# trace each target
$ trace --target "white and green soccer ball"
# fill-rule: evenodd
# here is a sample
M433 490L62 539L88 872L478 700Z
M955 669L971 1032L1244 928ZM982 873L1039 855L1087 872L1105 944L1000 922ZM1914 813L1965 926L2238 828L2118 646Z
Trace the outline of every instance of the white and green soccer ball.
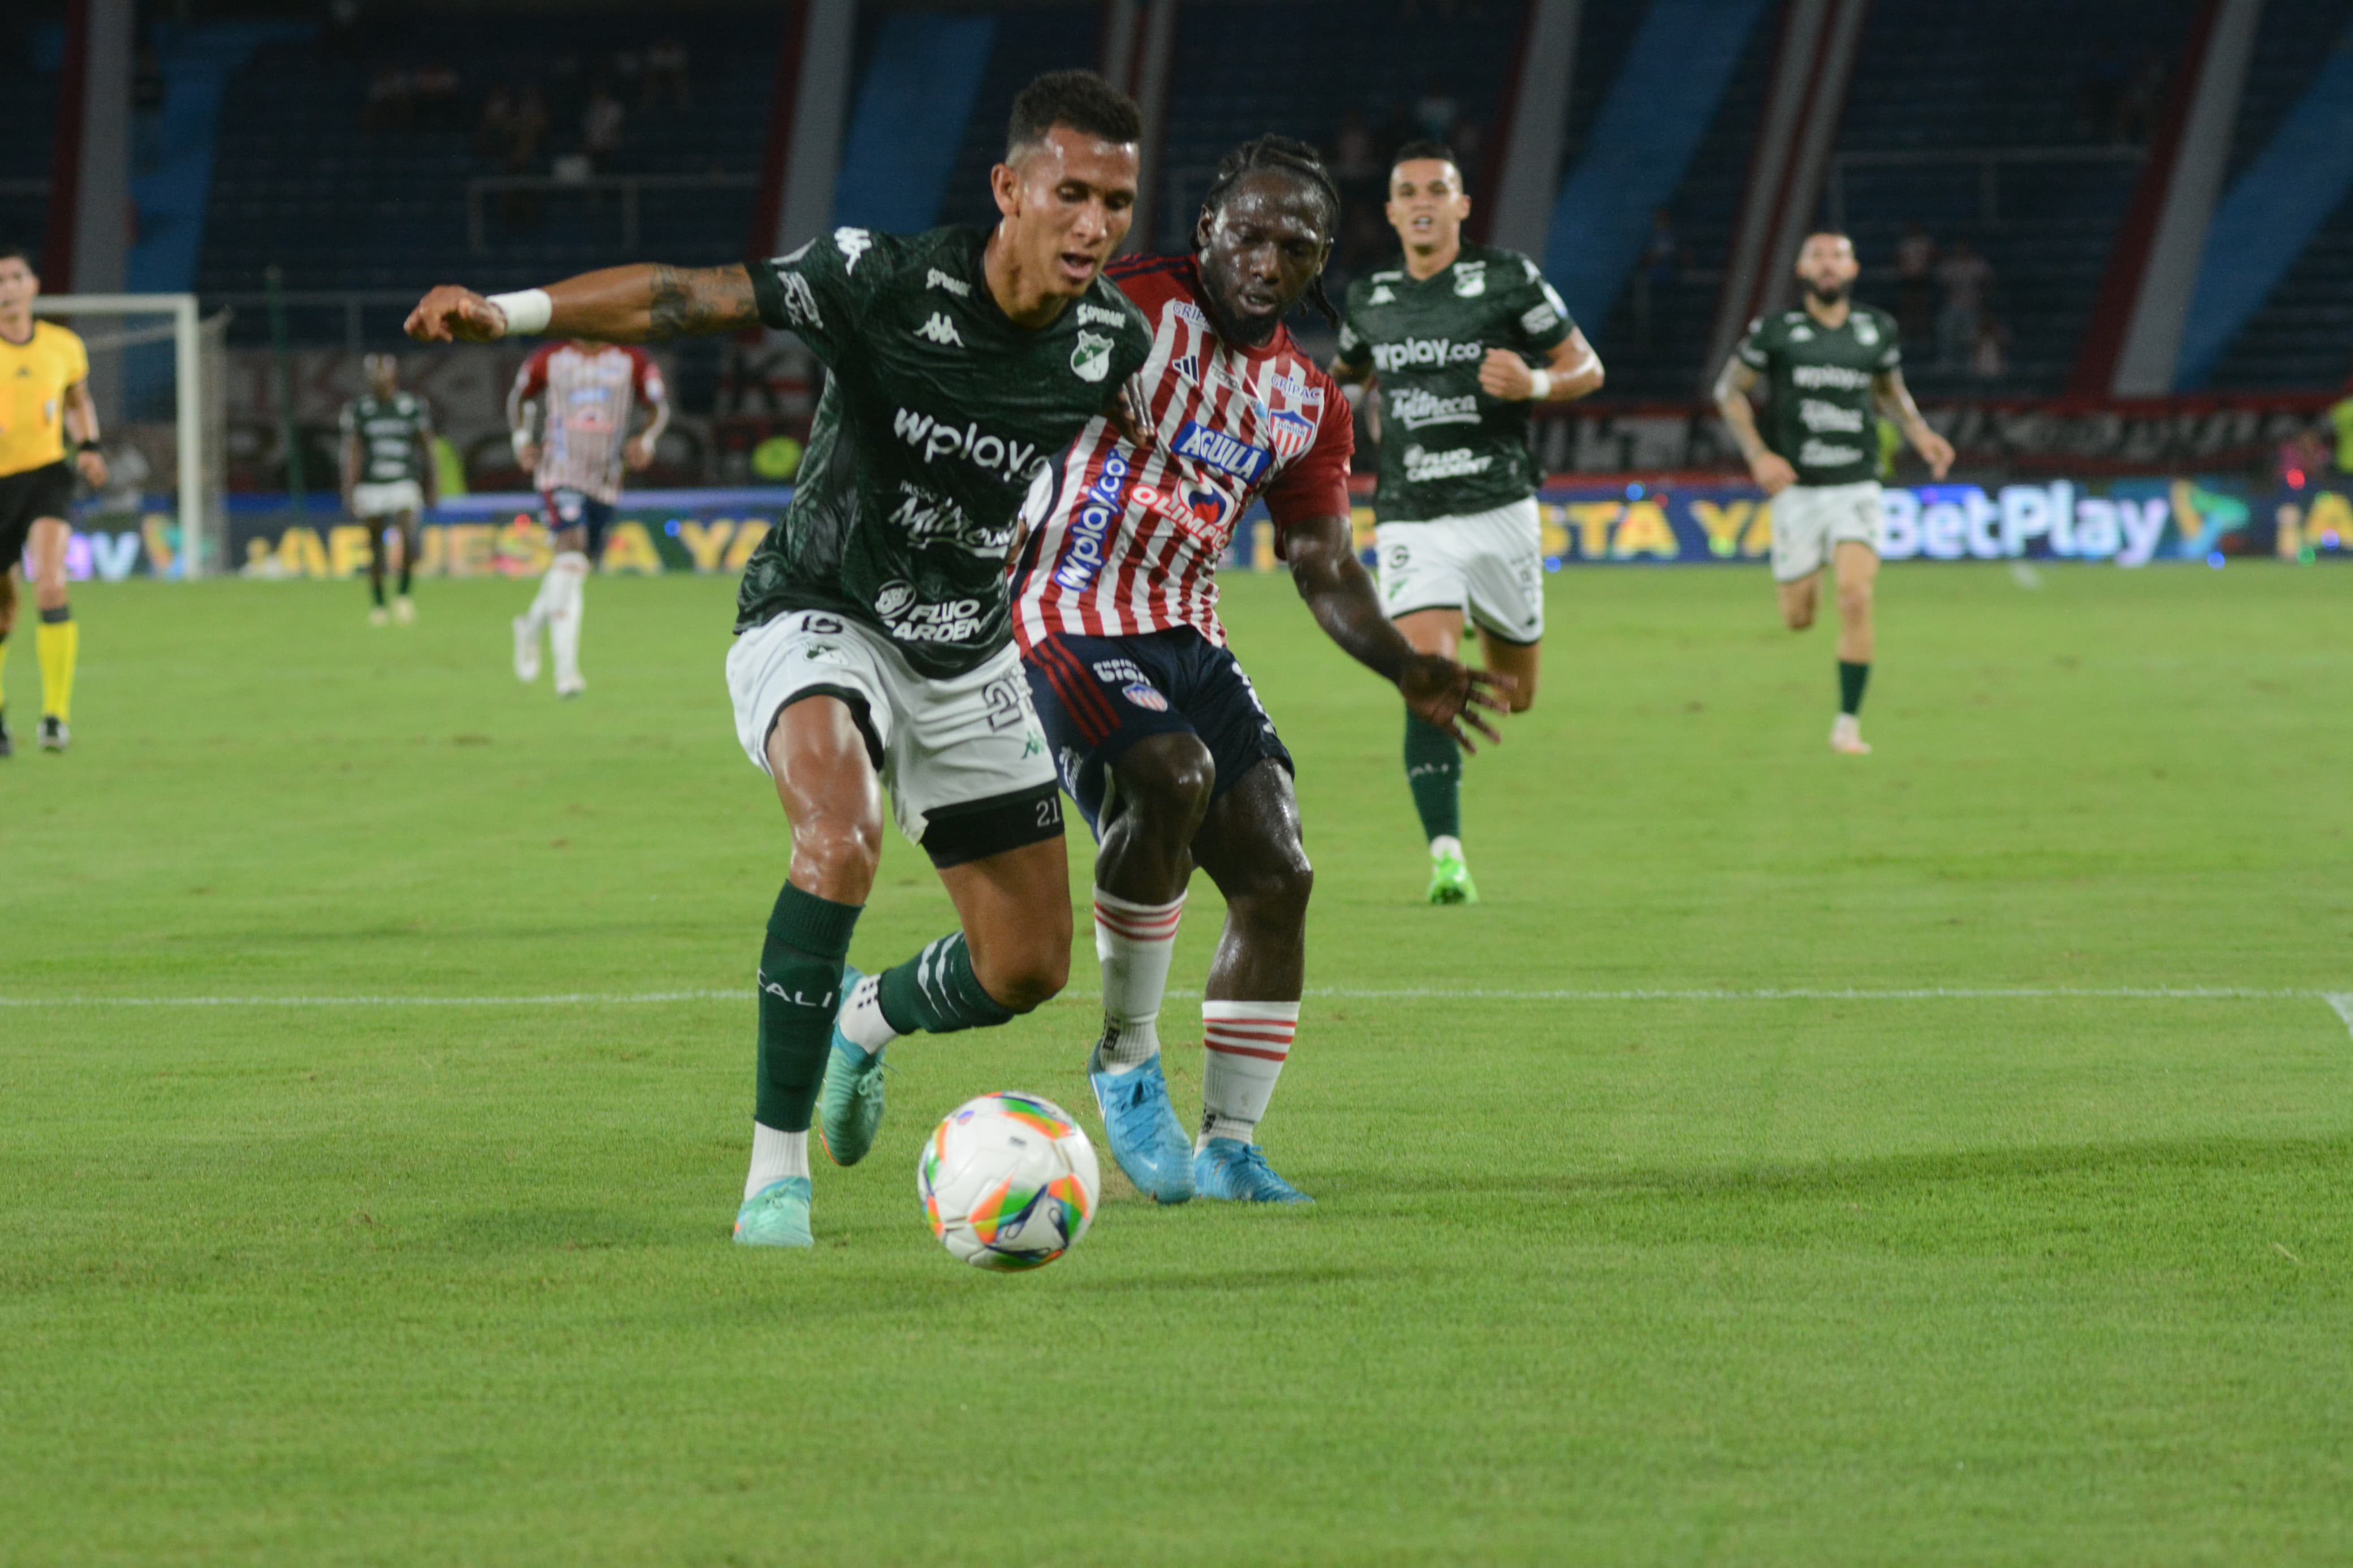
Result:
M1085 1133L1065 1110L1041 1097L1011 1090L978 1096L947 1115L924 1143L918 1162L917 1187L934 1232L953 1258L984 1269L1009 1271L1039 1268L1060 1257L1084 1236L1099 1200L1101 1184L1097 1157Z

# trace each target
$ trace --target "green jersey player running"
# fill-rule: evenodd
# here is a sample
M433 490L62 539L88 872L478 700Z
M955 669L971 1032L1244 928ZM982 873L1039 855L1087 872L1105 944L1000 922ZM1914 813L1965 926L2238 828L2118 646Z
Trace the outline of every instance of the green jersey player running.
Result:
M1342 382L1377 385L1380 464L1375 508L1383 606L1417 652L1453 659L1469 616L1483 636L1486 666L1506 680L1512 711L1525 711L1535 697L1544 618L1541 531L1534 495L1540 477L1527 441L1533 405L1581 398L1603 384L1603 365L1534 262L1516 252L1463 242L1461 229L1472 208L1454 154L1435 141L1406 143L1393 160L1386 214L1404 246L1403 268L1363 277L1348 291L1333 376ZM1406 775L1432 856L1428 900L1449 905L1478 900L1462 850L1460 804L1461 750L1451 735L1408 712L1404 749Z
M1006 563L1030 483L1097 414L1117 413L1119 390L1148 356L1151 336L1139 311L1099 274L1129 229L1137 188L1140 118L1134 102L1083 71L1038 78L1015 100L1006 159L990 172L1000 223L903 237L842 226L769 262L692 271L640 264L492 300L456 288L435 289L410 317L411 334L428 341L526 331L618 342L767 326L798 333L829 369L792 504L746 567L727 671L739 741L774 783L792 828L789 874L769 918L757 975L758 1051L752 1160L734 1237L750 1246L810 1247L808 1133L829 1053L864 1061L896 1035L1001 1024L1052 997L1068 974L1072 923L1057 777L1010 638ZM845 968L851 933L877 872L885 783L902 832L929 854L957 910L961 928L876 977ZM880 1071L839 1075L863 1103L828 1109L827 1125L849 1134L830 1153L845 1165L862 1157L882 1110Z
M1837 650L1841 706L1831 732L1831 748L1846 755L1870 752L1859 731L1859 712L1873 652L1873 601L1883 533L1881 490L1876 476L1876 413L1884 409L1941 480L1952 464L1954 449L1924 421L1901 376L1898 325L1886 312L1852 303L1849 294L1859 269L1852 241L1844 234L1826 232L1806 237L1795 268L1805 289L1804 307L1756 320L1716 380L1714 397L1757 482L1771 500L1771 559L1783 618L1793 632L1810 628L1817 613L1820 575L1827 564L1834 569L1841 625ZM1766 423L1761 431L1749 396L1760 382L1769 384Z

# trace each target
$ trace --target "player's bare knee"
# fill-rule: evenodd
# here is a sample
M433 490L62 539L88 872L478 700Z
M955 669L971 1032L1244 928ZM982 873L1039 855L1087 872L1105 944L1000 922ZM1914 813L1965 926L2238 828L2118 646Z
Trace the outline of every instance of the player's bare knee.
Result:
M1275 929L1293 929L1303 921L1313 890L1314 877L1313 868L1303 853L1272 863L1253 872L1242 887L1228 892L1229 907L1245 925Z
M797 881L805 872L819 889L854 885L860 889L870 887L880 863L881 826L851 816L829 814L813 816L792 826L792 858Z
M1838 590L1839 609L1842 620L1850 624L1868 622L1873 601L1873 586L1868 583L1841 584Z
M1120 792L1143 814L1187 842L1208 808L1216 783L1216 766L1206 746L1189 735L1156 738L1136 744L1113 766Z
M973 952L976 976L990 997L1014 1014L1028 1014L1057 995L1068 982L1070 964L1070 942L1067 931L1060 942L1035 940L992 943L988 948Z

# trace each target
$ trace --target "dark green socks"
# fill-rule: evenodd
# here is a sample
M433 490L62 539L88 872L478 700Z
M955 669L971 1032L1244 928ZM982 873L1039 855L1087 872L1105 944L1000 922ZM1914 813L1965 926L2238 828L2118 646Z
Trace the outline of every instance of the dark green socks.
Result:
M1451 735L1408 713L1403 752L1408 783L1427 838L1461 837L1460 795L1462 753Z
M1858 663L1841 660L1838 664L1841 714L1852 716L1859 715L1871 668L1868 663Z
M836 1016L844 962L860 908L829 901L788 884L783 889L769 920L758 973L758 1053L754 1121L784 1132L807 1132L824 1075Z
M885 1022L898 1034L954 1032L975 1026L992 1026L1008 1022L1015 1015L988 995L976 976L965 935L960 931L928 943L915 957L881 974L877 999Z

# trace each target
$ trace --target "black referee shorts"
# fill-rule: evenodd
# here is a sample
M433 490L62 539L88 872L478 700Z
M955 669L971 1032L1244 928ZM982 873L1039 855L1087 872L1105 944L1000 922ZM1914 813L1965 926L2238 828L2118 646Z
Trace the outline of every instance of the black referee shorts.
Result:
M0 476L0 572L16 564L24 554L32 523L44 517L69 521L77 472L69 462L60 460L56 463Z

